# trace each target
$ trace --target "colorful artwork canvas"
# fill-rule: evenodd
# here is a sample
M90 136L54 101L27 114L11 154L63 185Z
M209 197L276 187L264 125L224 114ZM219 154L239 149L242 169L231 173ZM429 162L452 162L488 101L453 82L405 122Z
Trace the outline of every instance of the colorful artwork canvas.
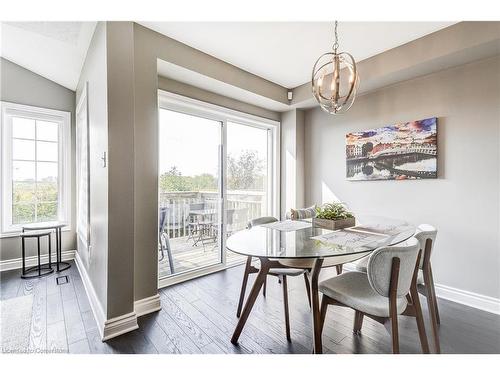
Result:
M437 117L396 124L374 129L346 134L346 176L348 180L400 180L437 178Z

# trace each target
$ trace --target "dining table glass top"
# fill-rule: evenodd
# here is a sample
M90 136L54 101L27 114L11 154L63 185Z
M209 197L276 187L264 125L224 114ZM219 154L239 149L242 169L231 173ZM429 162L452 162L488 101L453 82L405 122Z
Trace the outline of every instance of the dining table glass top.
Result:
M416 227L412 224L403 220L394 219L371 215L356 215L356 225L352 227L334 231L313 226L310 220L285 221L266 224L237 232L229 237L226 242L226 247L233 252L247 256L276 259L323 258L356 254L368 253L382 246L392 246L407 240L415 234Z

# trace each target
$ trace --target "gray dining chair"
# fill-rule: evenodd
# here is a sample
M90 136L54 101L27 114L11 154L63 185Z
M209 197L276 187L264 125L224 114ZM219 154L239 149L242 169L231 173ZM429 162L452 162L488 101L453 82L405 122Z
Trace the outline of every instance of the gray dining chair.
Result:
M291 268L275 268L270 270L268 274L277 277L279 282L282 284L285 319L286 337L289 342L291 339L290 331L289 312L288 301L287 278L289 276L298 276L303 275L305 283L309 304L311 308L310 288L309 279L308 280L307 270ZM242 283L236 317L240 317L240 316L244 301L245 293L249 275L253 273L258 273L259 269L252 264L252 257L248 255L246 262ZM254 219L248 222L247 228L249 229L256 226L279 221L274 217L267 216ZM266 295L266 281L264 280L263 291L264 298Z
M418 291L426 297L430 320L432 328L434 347L436 353L440 353L440 344L438 327L440 324L440 319L431 264L430 260L435 240L437 236L437 229L431 225L427 224L420 224L414 237L418 240L423 254L420 261L417 279L417 283ZM356 270L366 273L369 256L362 259L356 263Z
M355 310L354 334L360 334L364 316L391 327L392 349L395 354L399 352L398 315L415 316L417 324L421 345L423 353L430 353L416 284L421 255L420 245L417 239L412 238L403 246L382 247L372 253L368 261L367 272L347 272L319 283L319 290L323 295L321 305L321 321L320 330L323 330L324 323L329 305L349 307Z

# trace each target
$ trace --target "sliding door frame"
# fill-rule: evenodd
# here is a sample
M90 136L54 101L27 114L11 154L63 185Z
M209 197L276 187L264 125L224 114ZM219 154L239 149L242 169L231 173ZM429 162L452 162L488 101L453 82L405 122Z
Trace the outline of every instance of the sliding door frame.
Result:
M221 123L221 145L219 155L221 168L219 182L221 197L221 216L219 233L225 234L225 207L227 207L227 134L228 122L254 127L267 130L272 142L268 142L268 159L272 161L268 164L268 172L271 177L268 182L268 191L270 196L268 200L268 214L278 217L280 216L280 122L252 115L161 90L158 90L158 109L164 109L216 121ZM221 251L221 263L204 267L159 279L157 288L161 288L238 265L236 264L227 265L226 260L226 235L220 235L218 240Z

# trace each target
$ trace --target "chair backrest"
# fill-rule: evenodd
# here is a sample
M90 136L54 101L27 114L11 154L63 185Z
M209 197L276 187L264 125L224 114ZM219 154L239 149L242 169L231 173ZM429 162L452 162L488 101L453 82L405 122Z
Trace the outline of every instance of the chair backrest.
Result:
M189 209L192 210L203 210L205 207L205 203L203 202L199 202L197 203L190 203L189 205Z
M313 206L305 208L299 209L291 209L290 212L286 212L286 219L296 220L307 219L313 218L316 217L316 205L313 205Z
M422 269L424 264L424 258L425 260L427 250L426 247L428 240L430 244L428 257L432 256L432 251L437 234L437 229L431 225L427 224L420 224L417 229L417 233L414 236L419 242L422 252L420 260L419 268Z
M400 246L383 247L376 250L370 256L367 267L367 273L370 285L377 293L385 297L389 297L393 258L399 258L400 262L399 273L396 295L398 297L403 297L409 292L412 280L415 270L418 253L420 249L418 240L414 238L410 238L404 245Z
M168 208L166 207L160 207L159 218L159 233L161 234L164 230L166 224L166 220L168 211Z
M170 245L168 235L164 232L166 223L167 221L167 216L169 208L165 207L160 207L159 218L159 241L162 249L165 249L170 250Z
M261 217L254 219L250 220L247 225L248 229L252 228L254 226L258 226L264 224L275 222L279 221L278 220L277 218L270 216L264 216L266 217Z

